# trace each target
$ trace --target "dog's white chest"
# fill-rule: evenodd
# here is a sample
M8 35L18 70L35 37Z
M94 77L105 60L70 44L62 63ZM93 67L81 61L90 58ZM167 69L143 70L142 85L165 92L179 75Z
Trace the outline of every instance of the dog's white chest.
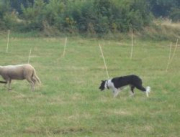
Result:
M114 88L114 83L110 80L108 80L106 86L106 88Z

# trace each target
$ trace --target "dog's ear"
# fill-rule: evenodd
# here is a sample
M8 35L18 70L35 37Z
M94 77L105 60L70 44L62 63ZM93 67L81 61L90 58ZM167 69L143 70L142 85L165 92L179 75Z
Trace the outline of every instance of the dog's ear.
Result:
M101 82L106 82L103 80L101 80Z

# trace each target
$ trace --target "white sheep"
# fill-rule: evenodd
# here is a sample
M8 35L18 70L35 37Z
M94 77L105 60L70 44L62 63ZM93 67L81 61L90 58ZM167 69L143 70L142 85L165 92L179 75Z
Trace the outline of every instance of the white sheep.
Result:
M36 76L36 72L33 66L29 64L23 64L21 65L12 65L4 66L0 66L0 74L7 83L8 85L8 90L12 89L11 88L11 80L15 79L16 80L22 80L26 79L30 84L31 86L31 90L34 91L35 84L38 82L38 83L42 83L41 82L37 75Z

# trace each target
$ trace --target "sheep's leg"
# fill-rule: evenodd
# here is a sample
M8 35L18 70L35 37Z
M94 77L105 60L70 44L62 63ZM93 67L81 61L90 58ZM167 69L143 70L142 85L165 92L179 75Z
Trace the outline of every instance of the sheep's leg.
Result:
M11 89L11 80L10 78L7 82L8 86L8 91L12 90Z
M35 85L32 79L31 81L31 78L27 78L27 80L30 84L32 92L33 90L34 92L34 85Z
M35 85L37 81L36 80L36 79L32 77L32 81L34 82L34 86Z
M32 80L30 84L31 86L31 90L34 91L35 90L34 85L35 85L33 81Z
M6 82L7 83L3 86L9 91L11 90L11 80L8 76L7 78L4 78Z
M35 90L35 86L37 81L36 80L35 78L31 77L31 79L33 83L33 92Z
M34 90L34 85L35 85L33 81L32 80L30 84L31 86L31 90L34 91L35 89Z

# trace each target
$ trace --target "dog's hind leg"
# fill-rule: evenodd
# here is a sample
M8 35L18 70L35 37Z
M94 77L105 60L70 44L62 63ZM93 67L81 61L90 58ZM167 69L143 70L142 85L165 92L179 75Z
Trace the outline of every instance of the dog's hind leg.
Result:
M139 86L135 86L136 88L146 93L147 98L148 97L151 89L149 86L145 88L141 85L137 85Z
M134 90L135 86L131 85L130 86L131 92L130 90L131 96L134 96L135 92L134 94Z

